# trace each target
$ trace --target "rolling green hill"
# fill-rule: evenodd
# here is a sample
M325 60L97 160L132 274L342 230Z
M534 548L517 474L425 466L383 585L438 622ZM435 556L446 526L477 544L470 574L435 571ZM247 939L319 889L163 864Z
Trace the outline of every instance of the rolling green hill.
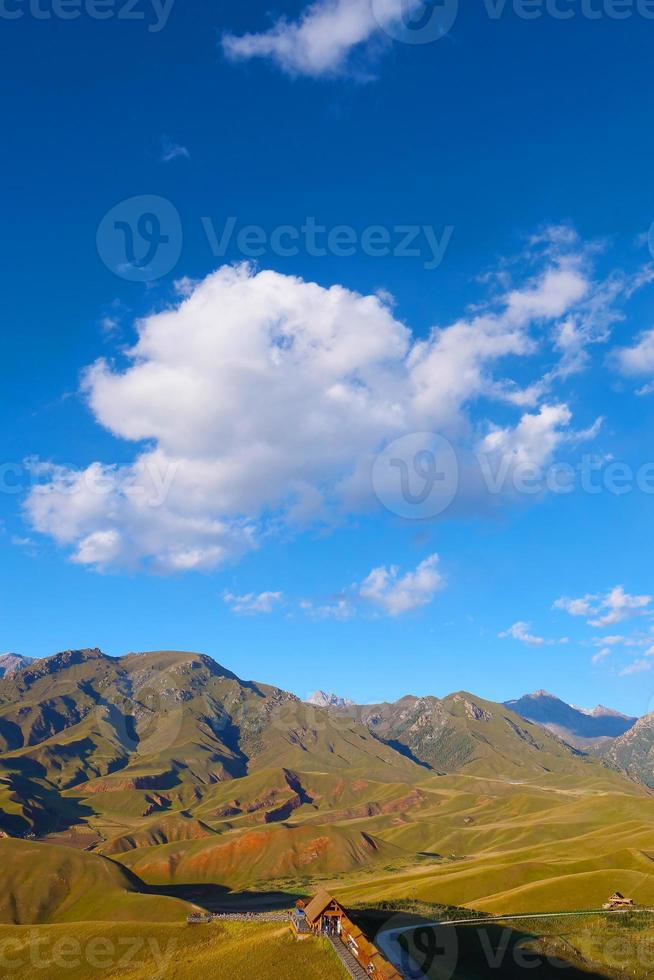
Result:
M121 865L100 856L50 844L5 839L0 841L0 923L24 924L82 921L179 921L186 913L187 906L176 899L142 894L142 883Z

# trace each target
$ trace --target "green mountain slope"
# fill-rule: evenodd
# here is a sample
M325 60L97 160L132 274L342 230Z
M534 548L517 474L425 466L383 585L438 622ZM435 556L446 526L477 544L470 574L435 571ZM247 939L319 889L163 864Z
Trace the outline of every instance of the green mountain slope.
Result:
M362 725L302 703L293 695L271 686L243 681L204 655L173 652L134 654L121 658L109 658L97 650L68 651L40 661L0 682L0 828L12 834L57 829L57 809L63 820L70 820L72 803L57 808L58 794L89 796L139 791L140 817L172 804L171 795L162 802L161 793L172 794L177 803L189 803L201 796L199 788L242 777L259 769L286 767L319 772L358 771L387 780L418 778L419 767L373 735Z
M466 692L460 692L444 698L407 696L396 702L336 709L363 723L374 733L418 761L441 773L467 772L494 775L521 777L553 772L561 775L576 774L582 779L602 768L596 761L585 756L545 729L524 719L504 705L486 701Z
M187 905L175 899L155 897L139 893L143 886L134 875L118 864L100 856L53 845L5 839L0 841L0 922L14 924L74 921L178 921L187 912Z
M654 788L654 712L639 719L634 726L618 738L603 746L599 751L602 757L610 764L648 786Z

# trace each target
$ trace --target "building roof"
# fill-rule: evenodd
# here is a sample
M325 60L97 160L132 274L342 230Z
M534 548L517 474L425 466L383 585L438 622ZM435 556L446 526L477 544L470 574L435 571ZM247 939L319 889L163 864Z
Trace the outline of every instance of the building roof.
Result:
M325 890L320 890L311 900L306 906L305 910L305 914L308 922L312 924L316 922L332 902L336 900Z
M397 971L385 958L376 946L369 940L358 926L345 916L343 920L347 933L355 942L360 952L364 954L368 962L375 966L375 975L385 980L401 980L400 975ZM332 903L342 910L340 904L326 890L320 890L305 907L305 916L308 923L313 926Z

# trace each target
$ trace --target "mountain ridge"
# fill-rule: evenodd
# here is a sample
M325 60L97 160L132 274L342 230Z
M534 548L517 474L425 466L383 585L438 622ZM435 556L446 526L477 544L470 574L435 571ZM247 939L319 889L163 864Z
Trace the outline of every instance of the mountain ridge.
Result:
M462 690L442 698L407 695L397 701L365 706L323 707L307 704L283 688L243 679L205 654L179 651L149 651L111 658L97 648L60 652L0 680L0 830L19 840L21 854L29 854L30 839L107 856L154 888L210 884L224 890L285 891L303 895L320 881L369 880L370 875L389 875L396 884L403 869L432 876L456 870L465 855L479 862L478 898L503 892L506 880L504 865L492 873L490 885L481 879L489 857L521 844L524 850L512 874L519 885L532 881L532 849L556 840L562 856L554 874L567 874L566 849L589 834L631 841L638 826L638 846L651 851L646 816L654 795L613 759L596 759L503 705ZM634 867L638 859L616 844L614 860ZM91 864L78 870L92 892ZM595 847L582 866L591 874ZM569 822L575 829L575 841L567 843ZM551 878L548 856L541 877Z
M596 752L607 739L613 739L622 735L636 723L637 719L598 705L595 709L585 710L571 705L543 689L530 694L524 695L520 698L504 702L506 706L524 718L541 725L578 748Z

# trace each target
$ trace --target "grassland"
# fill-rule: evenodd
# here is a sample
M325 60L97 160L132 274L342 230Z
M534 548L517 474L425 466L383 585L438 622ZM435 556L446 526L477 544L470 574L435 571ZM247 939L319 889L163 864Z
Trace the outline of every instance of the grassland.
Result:
M462 774L443 776L427 775L415 783L385 783L359 777L343 778L335 773L304 773L295 776L302 786L300 795L289 787L285 771L264 770L244 778L207 787L196 802L184 789L168 810L143 818L146 791L116 791L87 796L78 804L93 811L85 823L102 839L93 857L103 853L150 885L212 884L225 890L312 892L320 882L334 890L345 902L370 904L386 900L416 899L503 914L599 907L616 888L642 904L654 903L654 796L650 790L600 769L581 784L575 777L552 773L520 780ZM280 821L268 823L269 813L283 806L291 795L296 803Z
M298 943L287 928L274 924L247 924L227 922L201 926L165 923L77 923L73 925L43 925L35 927L0 927L0 975L18 980L32 980L36 976L46 976L50 980L84 980L100 975L109 980L193 980L205 976L217 980L238 980L246 976L251 980L347 980L347 976L330 947L321 939L311 939Z
M400 816L383 830L377 819L357 823L414 855L410 864L394 861L384 868L369 867L356 872L325 878L325 884L337 891L344 901L372 905L380 901L410 899L468 907L496 914L584 909L600 906L613 891L620 890L642 904L654 904L654 797L625 783L625 793L598 783L584 786L548 785L546 780L521 784L498 780L484 780L462 775L426 781L421 788L438 796L425 810Z

